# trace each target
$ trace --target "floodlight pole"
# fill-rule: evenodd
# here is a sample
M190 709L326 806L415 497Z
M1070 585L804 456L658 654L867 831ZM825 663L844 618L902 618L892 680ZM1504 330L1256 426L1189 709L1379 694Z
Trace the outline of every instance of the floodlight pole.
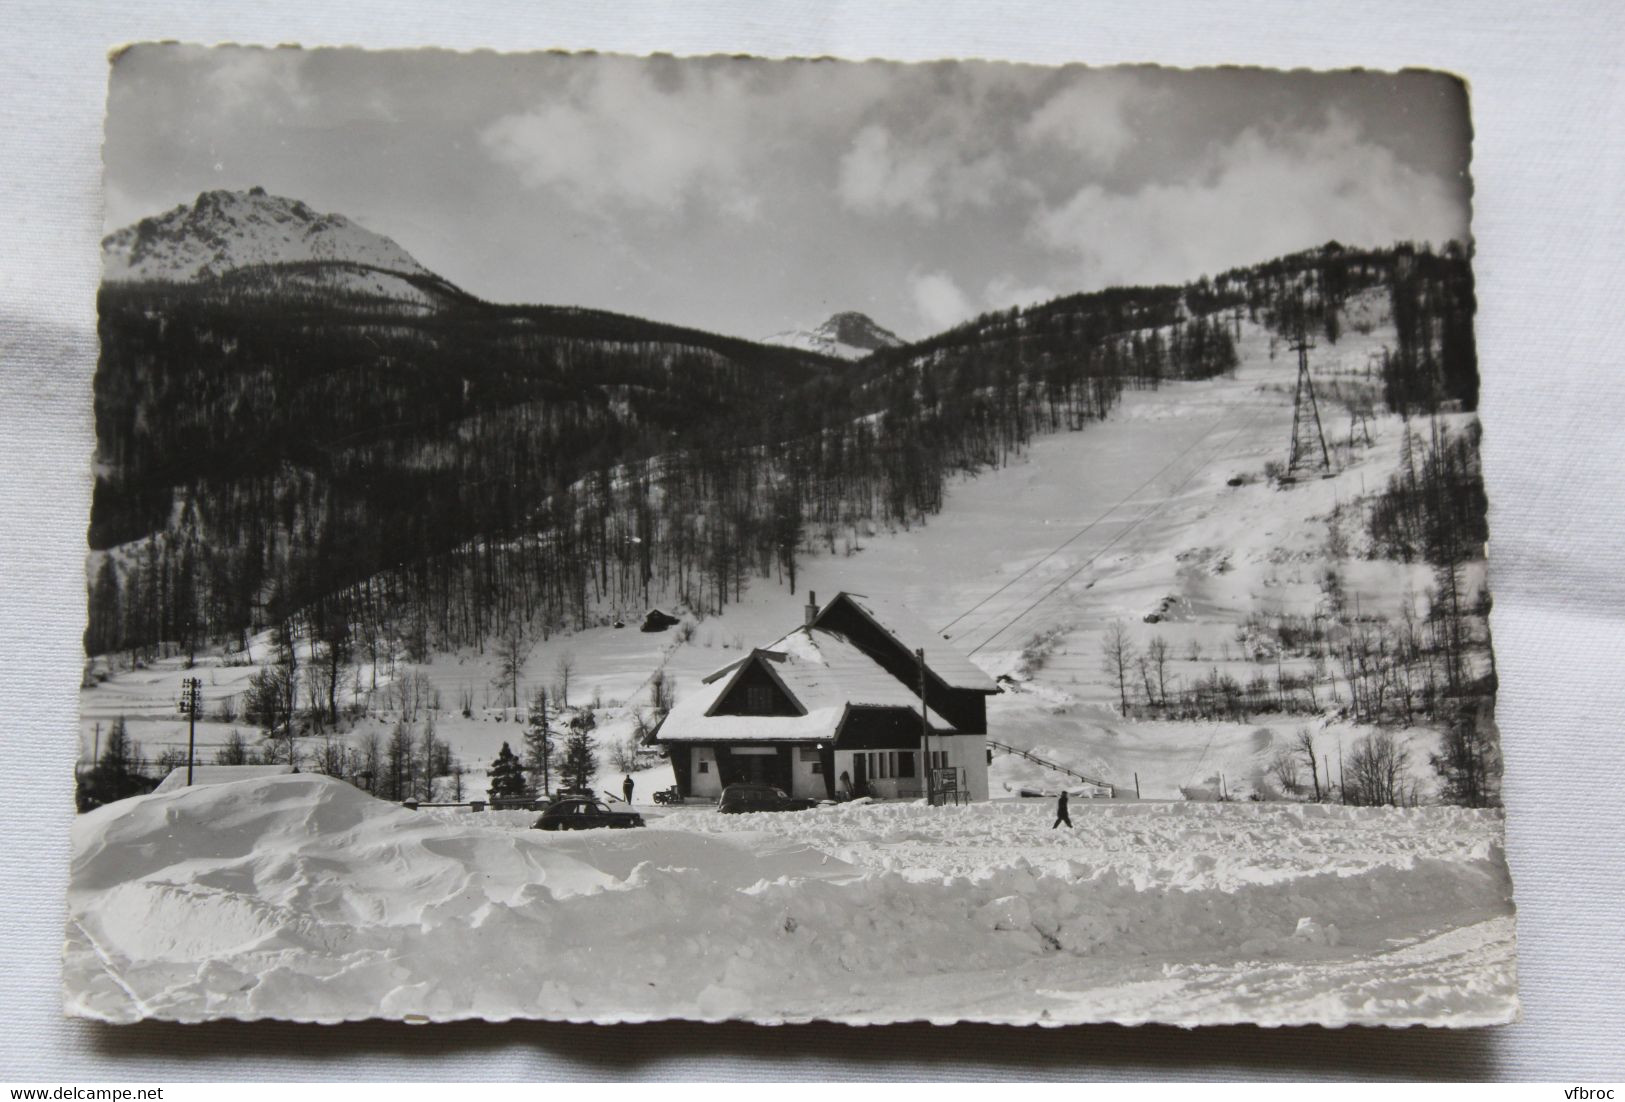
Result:
M914 652L917 661L922 725L921 734L923 751L922 760L922 770L924 774L928 806L934 806L934 782L931 764L928 713L926 698L926 668L923 647Z

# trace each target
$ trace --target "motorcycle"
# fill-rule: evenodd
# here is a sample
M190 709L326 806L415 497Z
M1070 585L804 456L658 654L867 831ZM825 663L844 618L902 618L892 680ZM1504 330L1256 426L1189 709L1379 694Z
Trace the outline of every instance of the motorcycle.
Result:
M653 798L656 804L665 805L681 805L684 801L683 797L675 785L655 792Z

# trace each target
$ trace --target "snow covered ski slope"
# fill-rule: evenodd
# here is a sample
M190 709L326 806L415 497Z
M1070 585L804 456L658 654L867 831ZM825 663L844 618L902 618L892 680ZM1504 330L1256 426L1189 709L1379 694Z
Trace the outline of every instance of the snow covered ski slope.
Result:
M572 659L571 704L597 699L601 784L617 787L609 756L663 665L681 701L709 673L800 623L807 591L871 593L907 606L1005 686L989 703L990 735L1147 798L1073 802L1073 830L1050 830L1053 803L1015 797L1072 783L1028 760L999 754L989 768L993 803L957 808L860 804L771 817L643 806L672 776L664 764L633 774L649 830L556 836L530 830L531 813L403 810L327 777L280 776L119 801L77 821L66 962L70 1010L100 1018L524 1016L577 1019L929 1020L1487 1024L1516 1016L1513 911L1499 813L1438 806L1427 758L1439 735L1426 725L1391 732L1407 749L1417 808L1351 808L1284 798L1268 767L1301 726L1316 737L1323 780L1339 780L1344 751L1374 730L1344 717L1331 699L1319 713L1192 721L1123 713L1118 687L1101 668L1101 637L1121 623L1141 647L1163 636L1174 686L1220 671L1242 680L1262 663L1248 622L1257 612L1310 616L1325 598L1320 575L1335 564L1350 605L1395 617L1432 584L1428 568L1369 555L1362 510L1400 464L1406 426L1397 416L1372 417L1369 442L1350 447L1337 383L1363 379L1392 336L1380 296L1352 301L1342 338L1313 360L1337 474L1276 488L1263 469L1287 450L1294 365L1263 329L1243 323L1235 377L1130 392L1108 421L1036 440L1018 461L952 485L943 512L911 530L860 532L807 556L796 592L759 578L725 614L692 621L692 635L603 628L542 640L528 656L521 699ZM358 672L378 703L347 739L402 721L385 693L392 680L423 679L442 694L436 734L477 771L523 731L493 685L496 661L488 649ZM243 689L257 668L213 657L111 673L83 693L86 754L109 721L122 716L150 754L186 738L173 706L182 676L201 676L208 705ZM198 725L207 756L231 722ZM1284 657L1280 667L1305 674L1307 659Z
M1124 620L1142 645L1155 632L1170 643L1169 677L1182 685L1218 669L1244 680L1251 666L1235 632L1254 610L1310 614L1322 598L1315 579L1327 560L1328 523L1340 507L1378 490L1398 466L1404 425L1397 416L1371 419L1372 446L1341 452L1347 416L1331 395L1338 380L1359 379L1393 338L1382 294L1352 300L1342 338L1314 354L1328 436L1338 454L1338 476L1277 490L1262 477L1266 462L1284 460L1292 415L1293 357L1260 326L1242 323L1235 377L1128 392L1109 420L1038 439L1013 463L951 484L944 509L922 526L841 539L833 553L820 545L804 557L795 594L770 579L753 579L740 601L696 623L691 641L608 626L538 641L525 666L522 697L556 680L555 667L568 654L574 665L573 701L601 700L600 741L625 737L634 705L646 707L650 675L663 664L680 699L698 690L702 677L800 623L806 593L866 592L909 607L992 674L1016 674L1018 683L989 702L991 735L1132 791L1136 774L1145 797L1244 796L1264 788L1262 770L1299 723L1125 723L1100 664L1099 639L1110 622ZM185 725L174 714L182 677L200 675L207 709L244 690L258 668L204 656L192 671L178 657L112 676L81 696L83 753L90 757L100 730L121 716L149 754L186 745ZM489 647L396 666L394 677L422 675L442 694L436 730L465 764L477 771L520 734L493 683L497 660ZM1357 546L1342 567L1350 599L1390 612L1405 593L1415 599L1431 584L1426 565L1360 559ZM995 793L1066 783L1018 758L999 756L992 772ZM1313 721L1333 756L1361 732L1325 718ZM207 758L237 721L200 723L198 742ZM387 731L400 713L384 704L350 736ZM1410 731L1421 785L1432 731ZM391 672L362 667L359 684L387 686ZM638 777L641 791L670 784L669 770ZM476 703L468 718L452 706L466 691ZM268 635L250 649L257 661L271 653ZM1344 516L1341 526L1350 540L1357 525Z

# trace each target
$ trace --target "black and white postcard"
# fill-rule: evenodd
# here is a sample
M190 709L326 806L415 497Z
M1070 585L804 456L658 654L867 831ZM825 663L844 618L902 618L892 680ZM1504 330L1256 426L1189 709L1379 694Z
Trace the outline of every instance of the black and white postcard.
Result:
M111 64L79 769L64 969L67 1010L90 1019L907 1021L1486 1025L1517 1017L1514 912L1504 846L1479 423L1467 87L1446 73L1131 68L134 45Z

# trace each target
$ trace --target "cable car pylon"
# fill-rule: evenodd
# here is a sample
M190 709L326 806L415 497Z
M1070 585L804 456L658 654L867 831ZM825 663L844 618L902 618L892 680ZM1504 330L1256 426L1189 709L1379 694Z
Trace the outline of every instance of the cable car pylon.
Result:
M1314 345L1301 330L1296 339L1289 347L1298 353L1298 372L1295 396L1292 434L1287 469L1283 481L1295 481L1301 473L1318 470L1323 477L1330 477L1332 471L1309 367L1307 353Z

